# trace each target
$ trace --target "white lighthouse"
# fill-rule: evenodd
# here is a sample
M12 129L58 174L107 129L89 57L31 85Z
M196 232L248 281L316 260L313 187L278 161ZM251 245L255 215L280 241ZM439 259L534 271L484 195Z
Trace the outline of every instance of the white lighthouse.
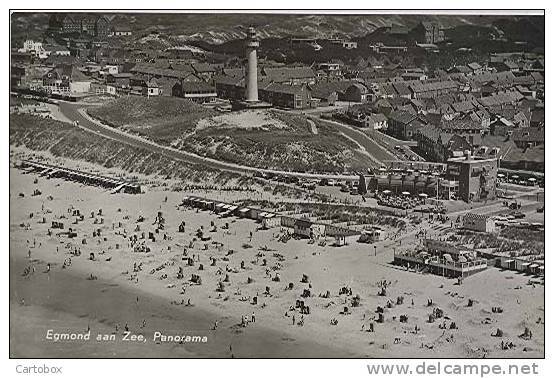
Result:
M259 46L259 42L256 36L256 30L252 27L248 27L248 35L246 43L246 48L247 60L248 58L246 77L247 77L246 84L246 102L251 103L259 102L258 95L257 70L257 49Z

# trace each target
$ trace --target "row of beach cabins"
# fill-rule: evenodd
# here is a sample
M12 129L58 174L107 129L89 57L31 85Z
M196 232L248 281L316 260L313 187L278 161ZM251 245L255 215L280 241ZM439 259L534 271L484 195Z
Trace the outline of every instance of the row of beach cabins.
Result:
M49 178L53 178L57 177L87 185L102 187L110 190L113 194L121 192L133 194L141 194L141 188L140 184L117 178L103 176L79 170L71 169L62 166L58 166L45 163L28 160L21 160L18 165L19 168L27 172L37 172L42 176Z
M412 250L395 253L393 264L451 278L464 278L479 272L486 270L489 266L493 266L503 269L517 271L526 274L544 277L544 265L540 263L526 260L478 252L467 248L455 245L442 241L427 239L424 242L424 249L420 250Z
M373 242L381 240L384 236L382 230L378 229L360 231L335 225L313 221L306 217L297 218L289 215L281 214L260 209L240 206L230 203L193 196L185 196L182 201L181 205L204 210L212 211L221 217L236 216L240 218L252 219L261 224L261 228L265 229L269 229L277 227L293 228L293 235L301 238L318 239L321 237L334 237L336 246L345 245L347 237L363 234L364 238L363 242Z

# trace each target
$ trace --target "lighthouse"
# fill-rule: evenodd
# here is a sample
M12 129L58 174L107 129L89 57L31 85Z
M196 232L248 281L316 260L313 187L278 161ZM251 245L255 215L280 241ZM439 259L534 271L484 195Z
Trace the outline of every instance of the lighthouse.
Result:
M254 103L259 101L258 96L257 68L257 49L259 46L259 42L256 36L256 32L253 27L249 27L247 33L246 48L247 59L248 61L247 66L246 95L246 103Z

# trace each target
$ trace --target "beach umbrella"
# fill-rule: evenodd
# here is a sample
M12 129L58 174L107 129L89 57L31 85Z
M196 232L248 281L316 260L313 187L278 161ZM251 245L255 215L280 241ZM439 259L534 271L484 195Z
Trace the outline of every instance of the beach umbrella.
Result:
M498 173L497 176L498 177L502 178L503 176L504 178L504 174L500 173Z
M424 193L420 193L419 196L419 197L426 198L428 197L428 195Z
M408 192L402 192L403 195L409 195L412 193Z
M518 175L514 175L510 177L513 179L517 179L520 177Z
M535 182L536 180L536 179L532 177L528 179L528 181Z
M389 190L385 190L381 193L386 194L388 194L392 192Z

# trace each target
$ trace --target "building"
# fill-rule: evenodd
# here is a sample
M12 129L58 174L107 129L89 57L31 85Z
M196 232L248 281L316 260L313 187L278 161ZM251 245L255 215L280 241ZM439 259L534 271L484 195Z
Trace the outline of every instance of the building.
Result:
M545 132L543 128L534 128L526 128L518 129L514 130L511 136L512 139L518 148L522 148L535 147L540 145L544 145L545 141Z
M294 235L298 236L302 238L317 239L320 237L325 236L325 225L313 223L308 218L299 219L295 220L294 227Z
M447 163L447 180L457 181L459 186L458 193L459 198L467 202L477 202L496 199L496 188L497 174L499 166L499 161L498 157L483 157L471 156L470 152L466 151L466 156L459 158L452 158Z
M365 102L371 99L372 94L364 84L358 83L353 83L345 89L341 97L339 93L339 99L343 101L354 102Z
M300 86L284 85L276 83L272 83L259 90L260 99L274 106L293 109L303 109L317 106L317 101L314 102L311 95L311 89L307 86Z
M327 77L334 77L341 76L342 72L341 71L341 67L340 63L328 62L326 63L319 63L317 66L317 70L321 70L325 73Z
M362 231L360 236L358 240L358 242L367 243L373 243L378 242L384 240L385 236L385 234L384 230L378 227L372 227L371 229Z
M388 122L387 118L384 114L378 113L374 113L376 114L371 114L367 116L367 127L377 130L387 130L388 128Z
M491 233L496 231L496 224L494 218L490 216L477 214L473 213L467 213L463 218L463 228L475 231Z
M132 32L131 28L127 25L123 24L117 24L119 25L114 25L111 29L108 35L110 37L123 37L132 36Z
M463 156L464 151L473 149L471 145L466 139L459 135L445 132L431 125L427 125L420 128L415 132L414 137L418 144L418 152L428 160L442 163L453 157L459 157Z
M199 102L207 102L213 99L217 98L216 88L212 85L208 83L200 81L201 82L176 82L172 88L172 96L181 97L186 98L192 101Z
M388 123L389 125L388 130L391 135L399 139L408 140L413 138L411 137L415 134L416 130L421 123L416 115L406 111L402 110L395 110L390 113L388 117Z
M444 242L435 240L426 239L424 242L424 248L394 253L394 264L403 266L421 271L428 271L433 274L454 278L459 277L464 278L487 269L488 265L486 259L479 257L476 251L471 250Z
M414 36L417 42L424 44L435 44L441 42L445 40L445 35L443 27L437 23L433 22L424 22L419 23L411 32Z
M85 93L90 91L91 79L86 76L73 65L60 65L49 71L43 76L43 89L50 93L58 94L81 93Z
M317 75L312 68L304 66L294 66L290 67L265 67L260 71L265 80L272 81L276 83L294 85L300 85L304 84L311 85L315 84Z
M87 14L81 13L77 14L63 13L59 13L51 15L49 22L49 28L51 31L63 34L80 34L102 38L108 36L111 31L111 23L106 16L95 14Z

